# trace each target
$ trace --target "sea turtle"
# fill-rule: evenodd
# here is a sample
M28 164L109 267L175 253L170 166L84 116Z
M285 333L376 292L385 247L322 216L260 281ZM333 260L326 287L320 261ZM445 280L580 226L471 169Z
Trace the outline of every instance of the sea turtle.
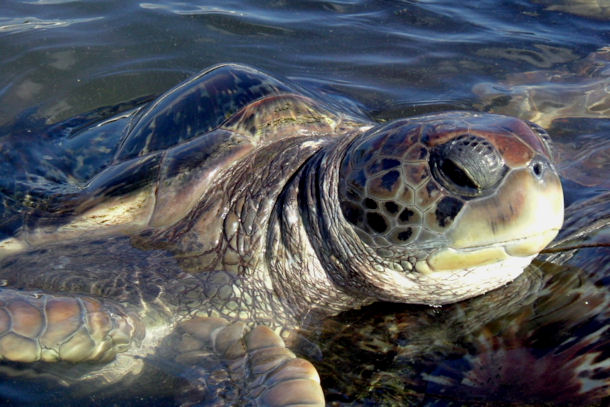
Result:
M212 67L145 105L82 129L70 122L53 128L37 148L20 150L6 141L1 150L14 175L3 183L3 239L0 245L0 357L11 373L28 367L39 372L50 372L65 382L113 382L140 373L143 360L169 361L189 367L191 382L203 383L202 400L276 405L323 404L323 397L314 367L285 348L284 342L297 328L311 326L327 317L380 300L437 306L477 296L511 282L556 235L563 221L562 187L551 158L550 141L543 128L511 117L473 112L444 112L377 124L355 114L337 113L332 104L314 100L303 91L249 67L230 64ZM41 150L30 167L18 158ZM169 348L180 356L161 356Z
M479 108L486 111L518 116L535 122L539 125L548 128L557 118L610 118L610 47L604 47L581 59L556 69L541 70L510 74L500 83L483 82L475 85L473 91L481 100Z

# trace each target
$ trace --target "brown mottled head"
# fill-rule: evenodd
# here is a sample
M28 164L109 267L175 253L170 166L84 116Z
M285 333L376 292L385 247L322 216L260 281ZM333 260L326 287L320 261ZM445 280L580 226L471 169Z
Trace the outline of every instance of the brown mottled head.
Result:
M557 233L563 221L563 201L561 185L552 161L549 136L539 127L511 117L478 113L452 112L395 121L372 129L354 140L347 150L340 167L339 198L342 214L361 240L389 263L400 264L404 273L417 280L419 286L432 284L425 302L449 302L481 293L512 280ZM462 283L467 286L462 289L456 287ZM439 292L446 289L453 292Z

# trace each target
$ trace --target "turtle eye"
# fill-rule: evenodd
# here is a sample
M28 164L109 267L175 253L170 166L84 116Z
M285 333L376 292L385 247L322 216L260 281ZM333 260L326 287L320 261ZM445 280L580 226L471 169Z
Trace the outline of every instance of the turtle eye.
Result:
M442 161L440 169L446 178L453 183L461 188L462 188L474 191L478 191L480 187L476 183L464 169L460 168L458 163L451 159L446 159Z
M456 137L448 142L434 147L430 155L430 165L433 177L446 189L465 198L471 198L485 195L488 191L493 191L495 186L502 180L507 170L502 157L498 150L488 140L474 135L466 134Z

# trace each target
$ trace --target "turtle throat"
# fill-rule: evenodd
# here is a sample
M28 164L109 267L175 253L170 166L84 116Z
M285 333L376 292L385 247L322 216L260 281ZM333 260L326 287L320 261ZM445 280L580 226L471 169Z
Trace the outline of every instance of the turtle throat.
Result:
M326 146L311 157L295 174L289 181L277 200L270 222L267 243L266 261L275 293L280 296L284 306L290 310L294 319L303 322L335 314L348 309L356 308L372 302L374 298L365 298L358 289L358 296L349 289L350 284L346 280L350 274L341 260L346 257L337 252L345 252L346 248L336 246L344 232L338 226L336 182L339 172L336 153L341 143ZM357 277L350 276L351 284L356 283Z

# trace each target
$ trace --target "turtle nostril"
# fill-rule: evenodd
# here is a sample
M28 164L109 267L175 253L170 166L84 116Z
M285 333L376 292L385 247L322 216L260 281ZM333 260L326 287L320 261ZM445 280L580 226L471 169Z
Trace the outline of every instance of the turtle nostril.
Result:
M538 163L535 163L533 167L533 171L536 176L539 177L542 175L542 164Z
M535 177L539 179L543 177L545 170L546 164L545 160L539 157L535 159L534 159L530 165L531 170Z

